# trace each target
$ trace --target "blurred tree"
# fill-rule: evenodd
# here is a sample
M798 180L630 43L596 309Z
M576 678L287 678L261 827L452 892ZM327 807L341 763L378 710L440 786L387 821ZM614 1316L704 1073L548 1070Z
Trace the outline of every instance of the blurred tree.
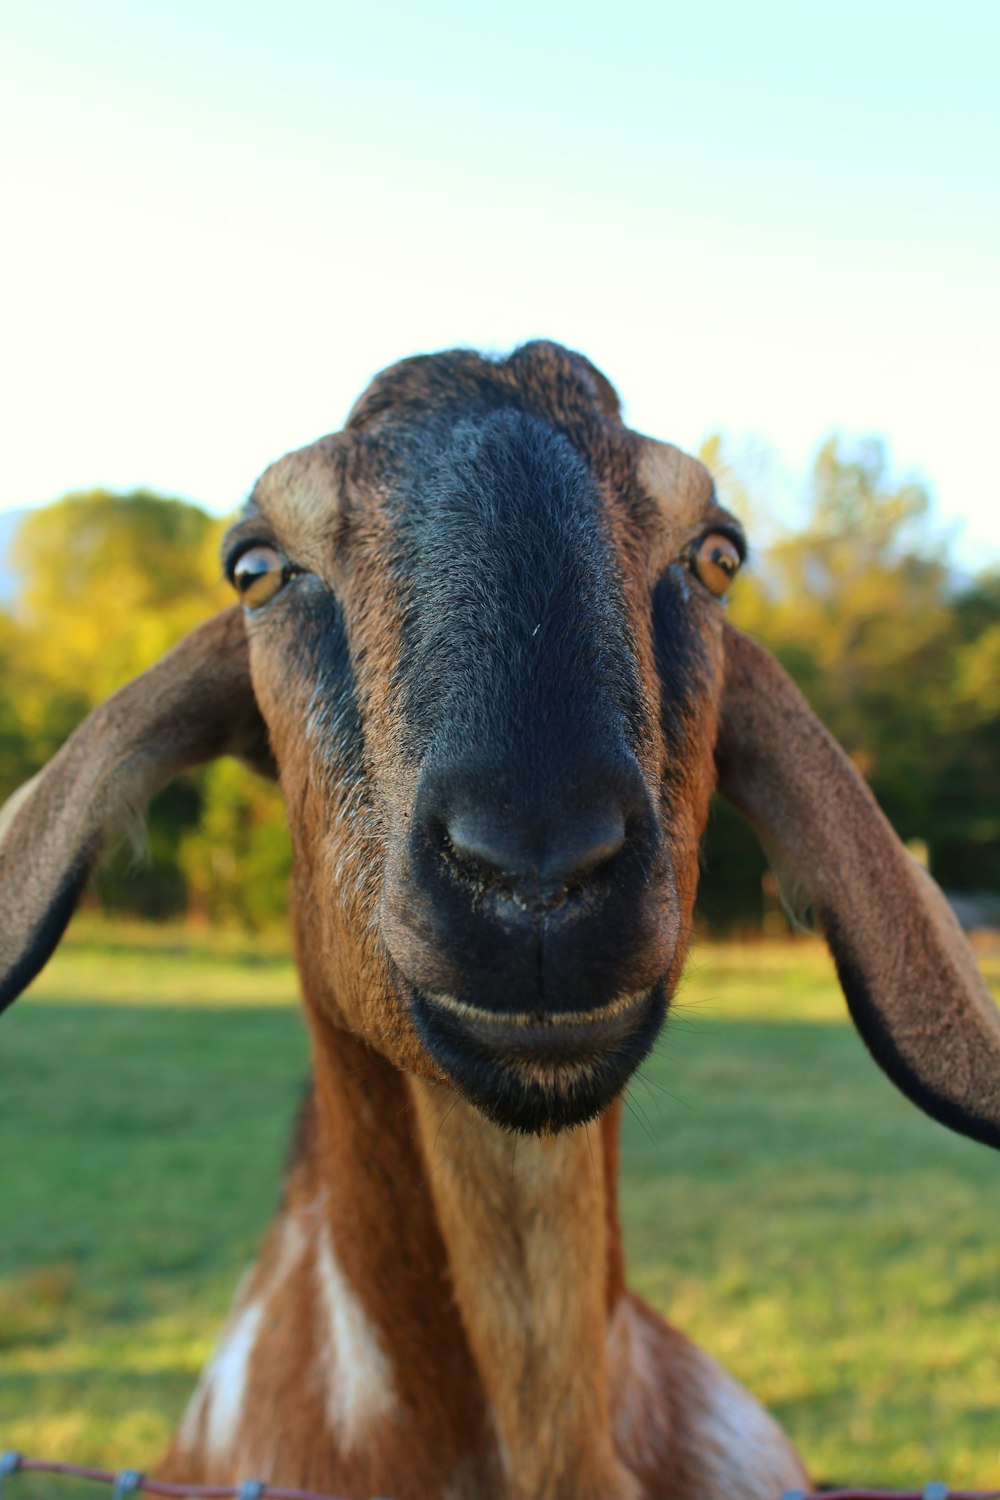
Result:
M20 579L15 615L35 632L36 666L49 681L82 686L93 705L160 657L186 630L232 600L222 579L217 550L223 525L192 504L140 490L125 495L96 490L66 497L25 517L13 544L12 558Z
M973 626L962 675L957 671L956 607L946 560L927 530L927 494L917 484L892 484L881 444L869 440L852 449L833 437L819 450L812 473L805 526L778 538L761 559L754 558L734 592L731 618L774 651L868 780L903 839L926 838L937 871L943 846L939 819L946 789L961 773L959 762L973 751L956 727L956 681L980 682L995 666L991 643ZM743 844L730 814L715 819L707 837L704 909L710 921L720 901L726 914L736 909L755 919L761 910L761 864L744 848L735 862L730 854Z
M0 697L0 802L27 776L32 760L32 738L28 725L27 706L23 699L29 686L28 675L23 670L25 647L21 632L9 616L0 611L0 683L4 684Z
M218 546L224 524L192 504L140 490L126 495L98 490L72 495L25 517L11 551L20 582L11 618L0 615L0 673L7 690L0 698L0 799L41 766L91 708L160 657L193 625L233 600L218 563ZM226 836L242 828L269 829L277 846L284 820L278 793L233 765L215 777L212 771L182 776L153 801L148 812L146 858L125 847L115 850L96 875L95 890L106 909L157 918L180 914L194 904L215 916L227 899L233 916L257 923L284 902L284 869L280 848L268 859L259 847L268 837L259 830L241 866L242 897L215 895L207 831L223 823Z
M222 760L209 767L204 774L202 815L197 825L183 834L178 859L186 881L190 914L202 919L260 929L284 916L292 852L281 799L274 789L233 760Z
M932 778L932 868L944 885L959 890L1000 890L1000 571L984 575L966 586L954 600L952 622L956 643L951 689L941 713L947 740Z
M838 439L831 439L819 450L813 471L806 525L775 544L748 587L735 591L733 620L766 642L793 675L816 710L867 777L903 837L926 836L931 806L926 772L940 754L946 734L942 711L950 690L953 650L948 566L927 535L927 494L917 485L891 486L882 445L868 441L851 454Z

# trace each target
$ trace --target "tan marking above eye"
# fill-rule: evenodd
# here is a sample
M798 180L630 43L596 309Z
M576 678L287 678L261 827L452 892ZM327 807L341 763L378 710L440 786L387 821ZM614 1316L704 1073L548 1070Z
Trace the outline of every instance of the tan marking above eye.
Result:
M251 609L257 608L270 600L285 583L287 576L284 560L275 547L265 544L258 544L247 549L238 559L233 568L232 581L244 604Z
M691 566L703 584L717 597L723 597L738 572L742 562L740 551L732 539L722 532L710 532L694 545L691 552Z

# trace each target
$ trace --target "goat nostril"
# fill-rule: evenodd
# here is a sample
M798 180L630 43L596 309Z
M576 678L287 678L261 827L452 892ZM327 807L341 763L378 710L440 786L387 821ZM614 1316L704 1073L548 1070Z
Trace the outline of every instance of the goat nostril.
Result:
M459 818L447 823L433 823L429 830L431 844L454 875L466 885L484 890L490 887L504 891L509 890L516 876L505 868L511 861L499 858L491 840L482 836L469 820Z
M440 847L443 857L465 883L496 889L527 910L540 910L561 904L615 857L626 841L625 819L618 807L607 807L579 817L550 838L531 840L476 809L454 815L441 829Z
M589 829L587 841L577 844L573 853L574 862L570 877L575 883L588 878L613 859L624 846L626 839L626 822L620 810L615 808L612 814L610 809L602 821Z

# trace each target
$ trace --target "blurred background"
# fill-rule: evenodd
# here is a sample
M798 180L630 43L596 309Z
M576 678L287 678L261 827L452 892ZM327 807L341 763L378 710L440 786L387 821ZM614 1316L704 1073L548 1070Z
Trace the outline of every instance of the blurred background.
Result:
M1000 391L1000 8L991 0L955 0L945 9L882 0L694 5L507 0L503 6L250 0L7 0L0 74L4 231L0 241L0 801L43 764L89 709L224 603L217 539L262 467L338 425L372 373L404 355L460 344L501 352L538 335L582 349L619 387L631 425L702 454L749 531L754 553L731 602L733 617L776 651L975 931L988 977L1000 982L1000 821L1000 492L990 455ZM152 1464L179 1414L269 1212L306 1055L284 925L289 849L277 795L230 761L174 783L150 808L148 859L120 850L105 863L61 952L2 1026L0 1080L0 1445L116 1467ZM847 1024L825 951L789 932L757 844L734 816L717 808L706 841L698 939L666 1038L627 1101L622 1201L633 1283L754 1388L827 1479L918 1485L937 1475L983 1488L1000 1472L1000 1363L995 1160L922 1117L883 1081Z
M10 12L0 93L5 184L0 371L5 434L0 523L0 798L39 767L88 709L219 604L216 517L233 512L266 462L338 425L372 373L402 355L461 343L504 352L527 337L548 336L584 350L619 385L631 424L704 454L750 530L756 554L733 611L779 653L874 786L890 816L948 889L974 896L969 919L996 920L1000 895L1000 496L987 456L1000 388L1000 118L994 69L1000 14L990 0L950 6L946 25L899 4L846 3L828 18L789 3L689 7L511 2L502 7L232 3L51 0ZM151 863L106 869L93 899L120 915L261 925L281 918L288 856L275 799L227 764L174 786L151 811ZM754 845L722 814L708 839L703 916L716 929L777 923Z
M409 353L460 344L501 351L539 335L582 349L619 385L632 425L707 457L757 545L734 612L779 653L870 780L893 820L949 889L974 895L969 919L996 920L1000 874L1000 497L989 455L1000 385L1000 115L994 70L1000 13L990 0L949 6L948 24L903 5L848 2L830 16L793 4L617 7L514 2L488 11L449 2L355 6L182 0L171 8L113 0L52 0L9 10L0 94L6 217L0 286L4 450L0 500L0 797L40 765L86 710L217 605L216 517L235 509L265 462L337 426L373 371ZM288 855L274 798L226 764L172 787L150 813L151 864L105 870L95 899L116 913L262 924L280 916ZM760 926L771 901L750 839L737 860L720 854L739 829L724 820L708 839L704 911L713 928Z

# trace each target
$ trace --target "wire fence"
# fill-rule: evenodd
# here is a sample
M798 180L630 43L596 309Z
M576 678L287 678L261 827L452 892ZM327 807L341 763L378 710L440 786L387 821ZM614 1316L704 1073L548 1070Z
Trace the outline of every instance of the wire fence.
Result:
M9 1451L0 1456L0 1500L7 1500L4 1479L18 1474L45 1473L113 1486L113 1500L124 1500L131 1495L142 1493L171 1497L193 1497L197 1500L344 1500L344 1498L308 1491L267 1485L257 1479L248 1479L234 1486L197 1486L174 1484L148 1477L136 1470L126 1469L116 1473L86 1466L28 1458L16 1451Z
M345 1498L317 1492L277 1487L252 1478L230 1486L205 1486L173 1484L147 1477L139 1471L129 1469L113 1472L79 1465L28 1458L15 1450L0 1454L0 1500L8 1500L3 1481L19 1474L43 1473L113 1486L112 1500L127 1500L127 1496L142 1493L193 1500L341 1500ZM841 1489L810 1492L799 1490L786 1491L774 1500L1000 1500L1000 1490L978 1491L951 1488L942 1481L931 1481L919 1490ZM17 1500L11 1492L9 1500Z

